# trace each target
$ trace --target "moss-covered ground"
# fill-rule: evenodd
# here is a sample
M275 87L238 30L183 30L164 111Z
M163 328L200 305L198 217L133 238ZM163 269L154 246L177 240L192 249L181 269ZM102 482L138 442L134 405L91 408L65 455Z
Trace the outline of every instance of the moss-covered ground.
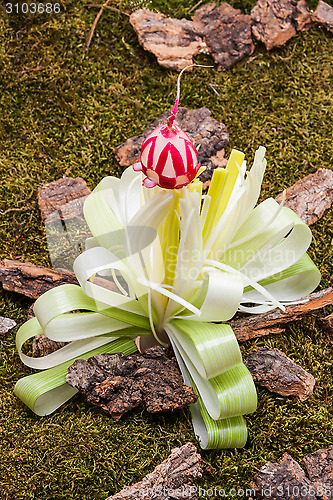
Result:
M45 238L36 200L37 186L67 174L84 177L91 189L106 175L121 173L112 152L114 147L130 136L141 131L154 118L172 106L175 96L176 74L159 67L154 56L142 50L125 14L108 11L103 13L88 53L84 49L88 33L97 13L97 8L88 8L83 0L62 1L60 14L23 16L6 14L5 1L0 8L0 210L0 258L9 258L49 265ZM58 499L102 500L127 485L137 481L165 459L173 447L195 440L188 411L156 417L138 409L117 423L78 396L49 417L38 418L12 394L15 382L30 371L22 365L15 349L15 328L0 341L0 496L1 500ZM184 75L182 83L182 105L192 108L203 106L210 108L215 119L224 121L230 134L230 146L243 150L250 162L258 145L266 145L268 165L262 197L275 196L284 188L320 167L332 168L332 83L333 65L332 34L319 27L296 36L282 48L267 53L262 45L257 47L255 53L225 73L203 67ZM314 394L306 403L293 398L279 399L265 390L259 390L259 405L256 413L248 416L249 440L244 450L203 451L204 474L200 484L202 488L246 488L256 472L265 462L279 460L285 451L300 461L304 455L333 443L333 416L332 345L311 316L290 326L284 334L254 341L241 346L245 355L253 346L266 345L279 348L314 375L317 382ZM330 284L332 237L332 210L314 225L310 253L323 274L322 289ZM12 317L21 325L32 301L0 290L0 315ZM175 17L188 16L196 0L152 0L149 6ZM253 0L237 0L232 4L249 12ZM132 6L129 1L115 0L112 5L122 11ZM211 57L200 55L195 62L211 65ZM142 108L117 96L114 91L140 103ZM214 94L208 84L213 85L221 96ZM86 133L83 126L94 126Z

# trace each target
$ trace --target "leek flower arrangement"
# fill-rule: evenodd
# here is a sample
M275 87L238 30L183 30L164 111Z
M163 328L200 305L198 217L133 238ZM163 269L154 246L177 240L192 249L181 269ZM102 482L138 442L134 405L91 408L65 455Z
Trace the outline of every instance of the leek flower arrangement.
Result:
M121 178L105 177L87 199L84 206L85 218L93 236L87 240L85 251L75 259L74 270L80 285L63 285L47 292L37 300L34 307L35 317L24 324L17 333L17 348L23 362L30 367L44 371L22 378L16 383L15 392L37 415L48 415L75 394L76 390L65 383L67 368L78 358L84 359L102 352L122 352L129 354L156 344L172 345L185 382L192 385L199 396L198 403L191 406L193 427L203 449L243 447L247 439L247 430L243 415L256 411L257 397L252 377L243 363L236 337L227 322L239 311L253 314L261 313L297 300L311 292L320 282L320 273L306 253L311 240L311 231L292 211L270 198L257 205L266 164L264 147L257 149L252 167L248 171L243 152L232 150L226 169L218 168L214 171L208 193L204 196L198 176L202 170L198 161L198 153L189 137L174 123L179 101L179 79L177 98L167 124L156 129L143 142L140 161L125 170ZM32 358L22 353L22 346L29 338L43 333L53 340L69 342L66 346L42 358ZM97 276L112 280L118 289L102 286Z

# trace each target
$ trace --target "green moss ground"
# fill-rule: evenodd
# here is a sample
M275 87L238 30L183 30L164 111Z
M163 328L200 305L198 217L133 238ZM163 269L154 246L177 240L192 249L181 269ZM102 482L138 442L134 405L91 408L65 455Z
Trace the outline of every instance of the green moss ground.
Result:
M121 173L112 153L113 148L128 137L140 131L154 118L172 106L175 96L176 74L159 67L153 55L143 52L125 15L106 11L99 22L89 53L83 52L86 38L98 10L84 7L85 1L61 2L61 14L49 16L8 16L2 3L0 10L0 210L0 258L13 258L49 265L45 237L36 202L37 187L42 183L57 179L67 172L74 176L82 176L92 189L104 175ZM195 440L188 411L153 418L140 409L116 423L78 396L50 417L36 418L12 393L17 379L29 373L19 360L14 344L15 330L5 336L0 345L0 498L4 500L53 499L101 499L138 480L165 458L173 447ZM263 197L272 196L319 167L332 168L332 61L332 33L316 28L296 36L283 48L268 53L261 47L229 71L220 73L213 69L198 68L184 76L182 84L182 105L192 108L207 106L215 118L225 121L230 135L230 146L244 151L250 162L258 145L267 146L268 167L263 188ZM333 415L332 348L325 334L315 324L312 316L291 325L284 334L254 341L241 346L245 355L253 346L266 345L279 348L315 376L317 383L313 397L303 404L292 398L278 399L265 390L259 390L259 407L255 414L248 416L249 440L244 450L212 451L203 452L204 476L199 484L205 488L246 488L258 469L268 460L279 460L286 451L299 461L306 454L333 443ZM332 209L312 227L314 238L309 252L323 274L322 289L330 283L332 251ZM30 300L0 291L0 315L12 317L19 324L25 319ZM149 6L176 17L187 16L195 0L153 0ZM112 89L141 103L143 110L117 97ZM249 11L253 0L237 0L232 4ZM210 65L211 57L200 55L195 62ZM124 9L130 4L115 0L114 6ZM220 92L220 98L210 90L211 83ZM87 134L83 125L95 125Z

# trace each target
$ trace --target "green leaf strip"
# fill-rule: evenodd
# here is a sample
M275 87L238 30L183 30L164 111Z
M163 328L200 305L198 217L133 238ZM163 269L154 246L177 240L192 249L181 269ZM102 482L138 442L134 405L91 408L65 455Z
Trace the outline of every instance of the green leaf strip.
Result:
M192 385L195 391L199 396L198 402L190 406L194 431L201 445L202 449L218 449L235 447L240 448L246 444L247 436L247 429L243 416L237 416L226 418L212 418L211 414L218 405L217 399L212 386L208 383L200 390L196 384L195 378L197 378L193 370L190 375L188 368L189 366L185 363L186 355L181 354L174 339L170 337L173 348L184 379L187 384ZM253 387L253 381L249 388L252 392ZM199 384L202 385L202 380L198 378ZM256 394L254 399L256 402ZM214 416L216 417L216 411Z
M65 382L65 377L69 368L76 358L73 358L45 371L30 375L20 379L15 385L14 392L32 411L38 415L47 415L53 412L63 404L78 391ZM123 352L125 354L133 354L137 349L132 339L125 338L113 340L106 344L80 355L80 359L87 359L98 354Z

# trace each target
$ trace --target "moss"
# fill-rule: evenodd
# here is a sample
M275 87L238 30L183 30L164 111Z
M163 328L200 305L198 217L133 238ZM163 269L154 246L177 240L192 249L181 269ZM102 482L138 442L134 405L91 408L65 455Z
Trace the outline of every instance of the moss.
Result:
M141 49L126 16L108 11L103 14L88 54L84 53L86 38L97 12L80 0L62 2L62 13L51 16L7 16L1 5L0 28L1 113L0 118L0 258L15 258L48 265L47 245L36 201L37 186L67 174L83 177L92 189L103 176L122 172L112 153L113 148L128 137L140 131L154 118L173 105L177 75L158 66L155 57ZM0 417L2 477L0 495L4 499L101 499L138 480L165 458L173 447L195 440L188 411L154 418L140 409L116 423L78 396L50 417L37 418L13 396L14 382L30 371L19 362L14 342L16 330L0 340ZM332 168L332 80L332 33L316 28L297 35L282 48L268 53L262 48L227 72L201 68L184 75L182 83L182 104L191 108L207 106L215 118L225 121L230 134L230 146L243 150L250 162L258 145L267 146L268 167L262 197L275 196L284 188L320 167ZM303 404L292 398L281 399L259 389L259 407L255 414L247 416L250 438L244 450L203 451L204 473L201 487L247 487L259 467L269 460L279 460L286 451L299 461L305 454L332 444L333 420L332 348L325 334L314 325L313 317L291 325L284 334L254 341L242 346L244 355L257 344L278 347L317 378L314 396ZM322 288L329 285L331 273L332 209L312 227L314 237L309 253L323 272ZM0 291L0 315L10 316L21 324L32 301ZM189 17L196 0L153 1L149 5L169 15ZM143 104L142 110L117 97L112 89ZM249 11L253 1L239 0L232 5ZM195 59L200 63L213 63L209 56L200 55ZM123 10L130 6L129 0L113 4ZM94 125L89 132L84 132L83 125ZM208 84L214 85L220 96L213 93Z

